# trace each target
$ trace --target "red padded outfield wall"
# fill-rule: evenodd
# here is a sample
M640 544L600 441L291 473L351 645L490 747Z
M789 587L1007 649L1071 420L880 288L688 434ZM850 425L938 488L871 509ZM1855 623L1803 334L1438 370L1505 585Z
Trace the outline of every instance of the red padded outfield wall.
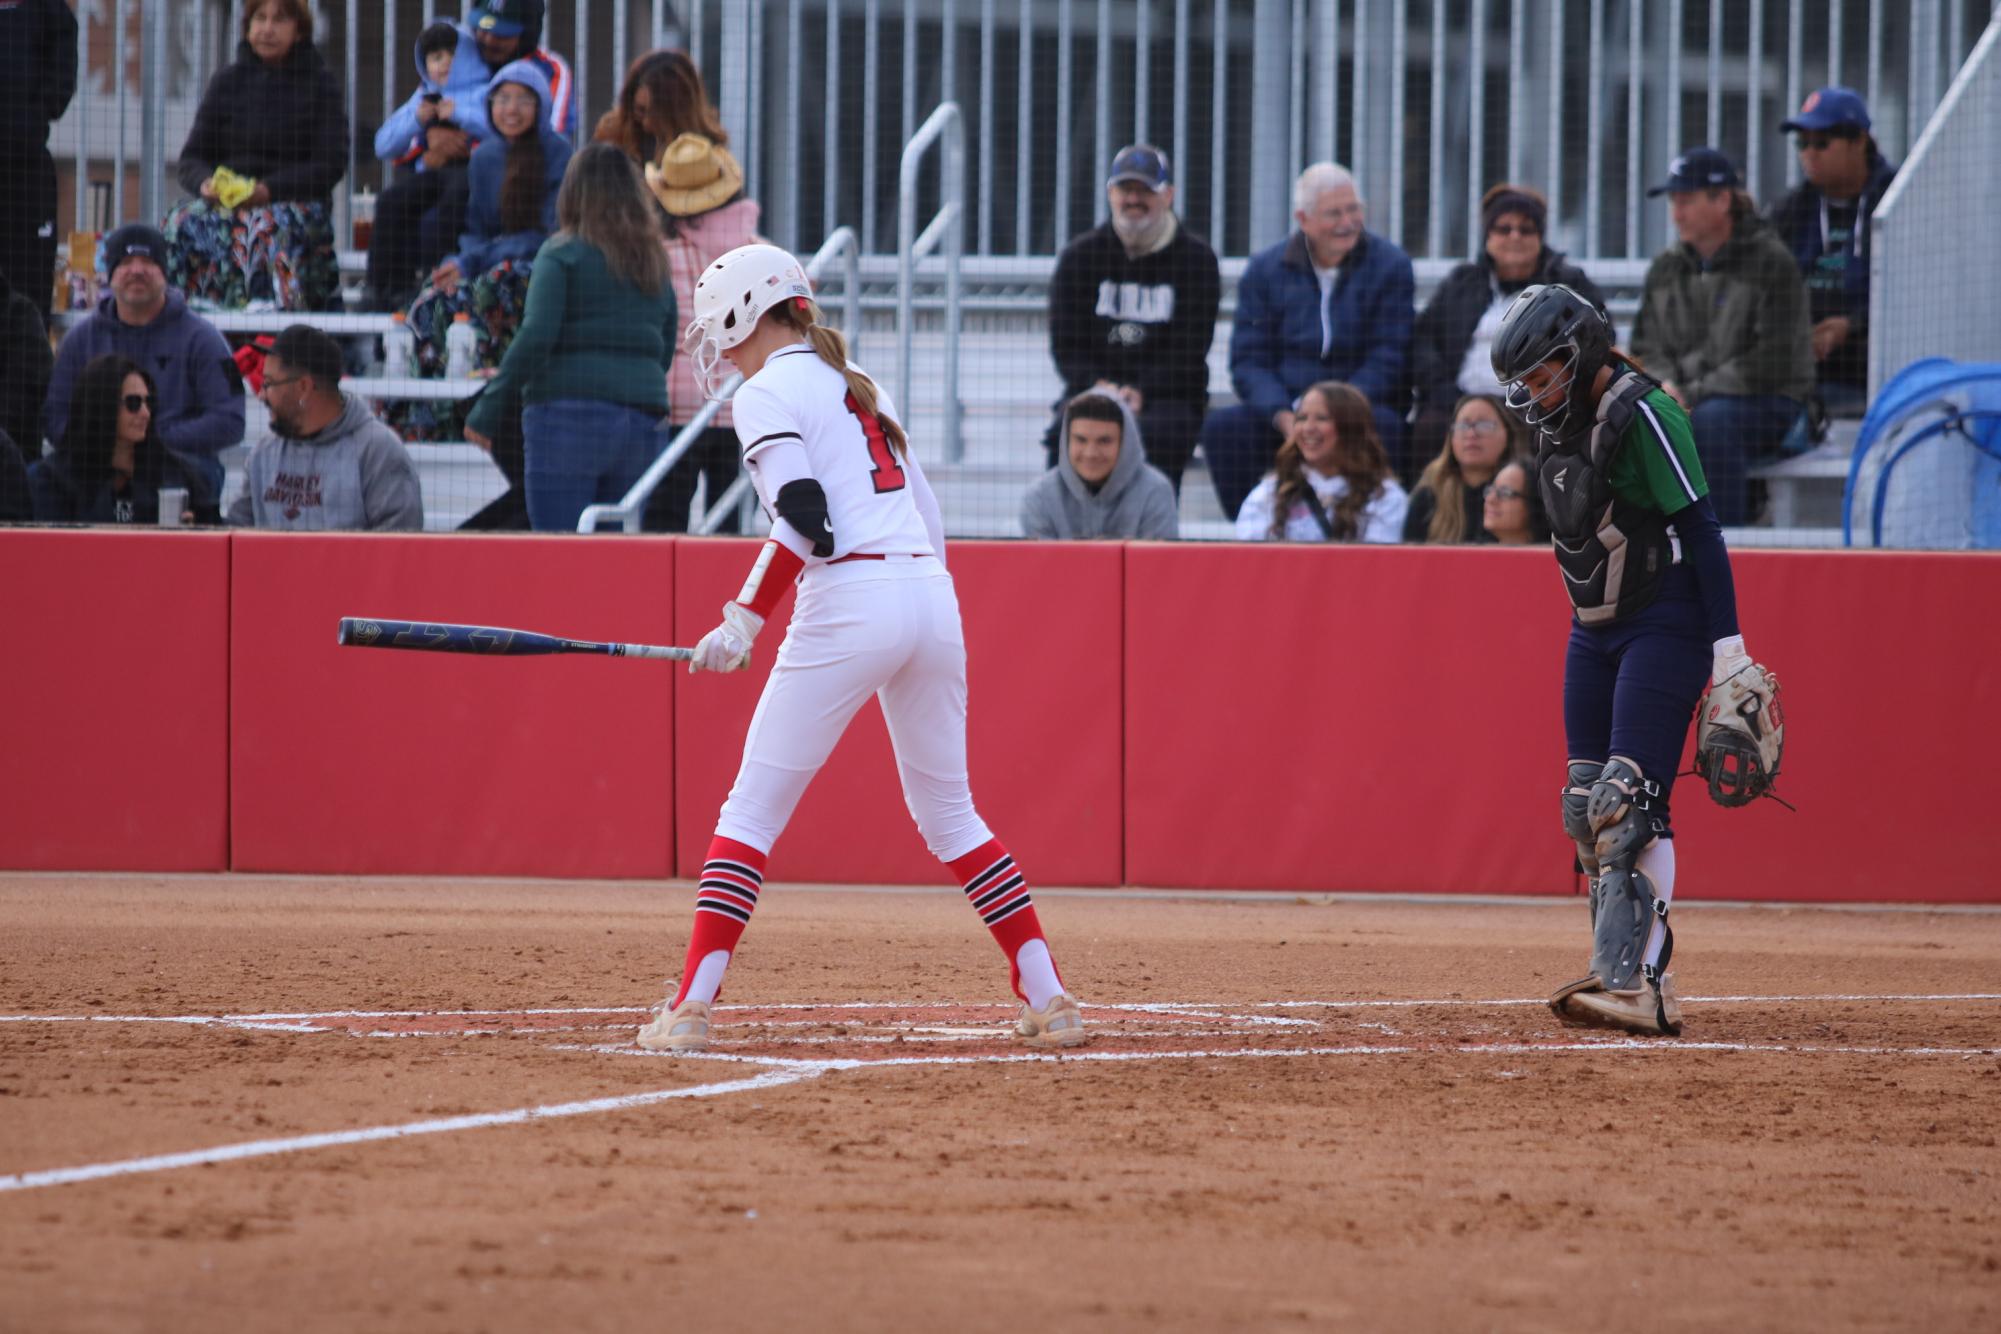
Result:
M659 664L588 659L489 659L335 648L340 614L484 622L606 639L695 640L739 585L754 546L726 539L232 535L14 530L0 533L0 620L13 712L0 779L0 867L656 877L695 872L740 756L744 729L782 630L774 623L749 674L695 679ZM1555 798L1563 767L1559 682L1568 611L1546 553L1451 549L954 543L970 658L970 762L979 808L1040 884L1561 893L1572 884ZM1674 801L1688 897L2001 902L1987 769L2001 721L2001 654L1987 623L2001 599L2001 559L1990 555L1738 552L1735 565L1749 645L1783 680L1791 729L1783 790L1801 809L1718 810L1686 779ZM946 883L905 812L878 709L860 713L773 856L775 876L808 881Z
M0 529L0 676L7 705L0 713L0 867L23 869L218 871L228 867L228 535L218 534Z
M245 534L233 537L232 866L241 871L665 878L672 873L674 669L665 663L577 656L494 657L336 647L341 615L491 624L601 640L667 642L673 628L675 543L671 539Z
M1123 672L1121 615L1123 548L1112 544L1026 544L962 542L948 551L968 640L968 763L977 808L1035 883L1102 886L1122 884L1121 764ZM862 708L799 807L769 864L773 879L837 882L951 884L950 874L928 853L904 804L880 707L872 699ZM792 608L789 593L756 645L751 670L721 678L690 677L677 694L678 873L697 875L740 760L744 735ZM692 539L681 542L677 567L677 642L692 644L718 621L721 605L740 589L758 546L749 540Z
M1565 771L1559 692L1567 607L1547 552L1437 549L1218 548L1135 544L1127 552L1127 875L1132 884L1400 891L1563 892L1572 881L1556 796ZM1987 797L1994 739L2001 734L2001 654L1989 623L2001 599L2001 560L1985 555L1749 552L1734 556L1742 625L1752 652L1781 678L1789 726L1782 789L1799 812L1767 802L1727 812L1710 804L1698 780L1681 779L1672 802L1683 851L1676 896L1720 898L1981 901L2001 900L2000 841Z

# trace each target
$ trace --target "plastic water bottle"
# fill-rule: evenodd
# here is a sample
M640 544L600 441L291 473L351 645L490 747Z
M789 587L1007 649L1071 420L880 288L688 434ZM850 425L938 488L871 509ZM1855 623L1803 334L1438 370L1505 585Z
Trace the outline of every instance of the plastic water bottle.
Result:
M468 313L461 312L455 316L446 338L446 378L457 379L470 377L474 371L477 339Z
M384 376L396 378L406 378L416 376L414 337L408 326L406 313L398 312L392 316L392 327L384 336Z

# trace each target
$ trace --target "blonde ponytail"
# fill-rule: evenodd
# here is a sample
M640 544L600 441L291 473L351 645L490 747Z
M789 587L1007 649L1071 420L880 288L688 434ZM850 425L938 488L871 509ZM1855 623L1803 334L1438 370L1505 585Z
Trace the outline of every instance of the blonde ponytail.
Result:
M886 439L899 458L907 456L907 437L900 423L878 411L878 389L870 377L849 365L846 340L840 331L820 323L817 303L788 301L771 312L804 336L821 360L841 373L846 380L850 394L863 415L876 418Z

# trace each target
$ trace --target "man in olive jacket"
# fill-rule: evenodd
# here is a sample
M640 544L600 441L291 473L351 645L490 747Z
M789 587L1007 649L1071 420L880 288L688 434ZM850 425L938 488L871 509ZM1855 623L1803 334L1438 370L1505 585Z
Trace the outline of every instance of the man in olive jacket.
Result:
M1775 454L1802 412L1814 381L1806 290L1790 250L1758 215L1730 159L1716 148L1700 146L1672 160L1668 180L1648 194L1667 194L1679 240L1650 265L1630 350L1690 413L1692 427L1719 520L1726 526L1750 522L1748 469Z

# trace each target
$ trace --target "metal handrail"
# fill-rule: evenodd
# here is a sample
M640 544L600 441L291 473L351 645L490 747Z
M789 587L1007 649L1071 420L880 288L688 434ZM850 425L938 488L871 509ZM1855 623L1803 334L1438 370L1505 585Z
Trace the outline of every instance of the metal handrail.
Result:
M722 387L718 397L711 400L676 435L617 504L594 503L583 510L578 523L579 533L597 532L601 521L616 520L621 531L637 532L646 503L670 470L684 457L742 382L741 375L733 375ZM852 347L858 342L861 330L861 297L859 238L852 228L842 226L829 236L805 267L808 277L817 280L834 259L843 258L843 331ZM706 525L723 501L718 498L703 521ZM698 526L698 531L713 532L715 528Z
M958 395L958 366L965 185L964 118L956 102L942 102L912 137L903 152L899 172L898 231L898 290L899 384L898 406L907 420L912 416L913 310L916 261L943 243L946 284L944 398L945 458L956 463L963 456ZM941 169L940 209L918 236L917 232L917 173L926 150L942 138L944 142Z

